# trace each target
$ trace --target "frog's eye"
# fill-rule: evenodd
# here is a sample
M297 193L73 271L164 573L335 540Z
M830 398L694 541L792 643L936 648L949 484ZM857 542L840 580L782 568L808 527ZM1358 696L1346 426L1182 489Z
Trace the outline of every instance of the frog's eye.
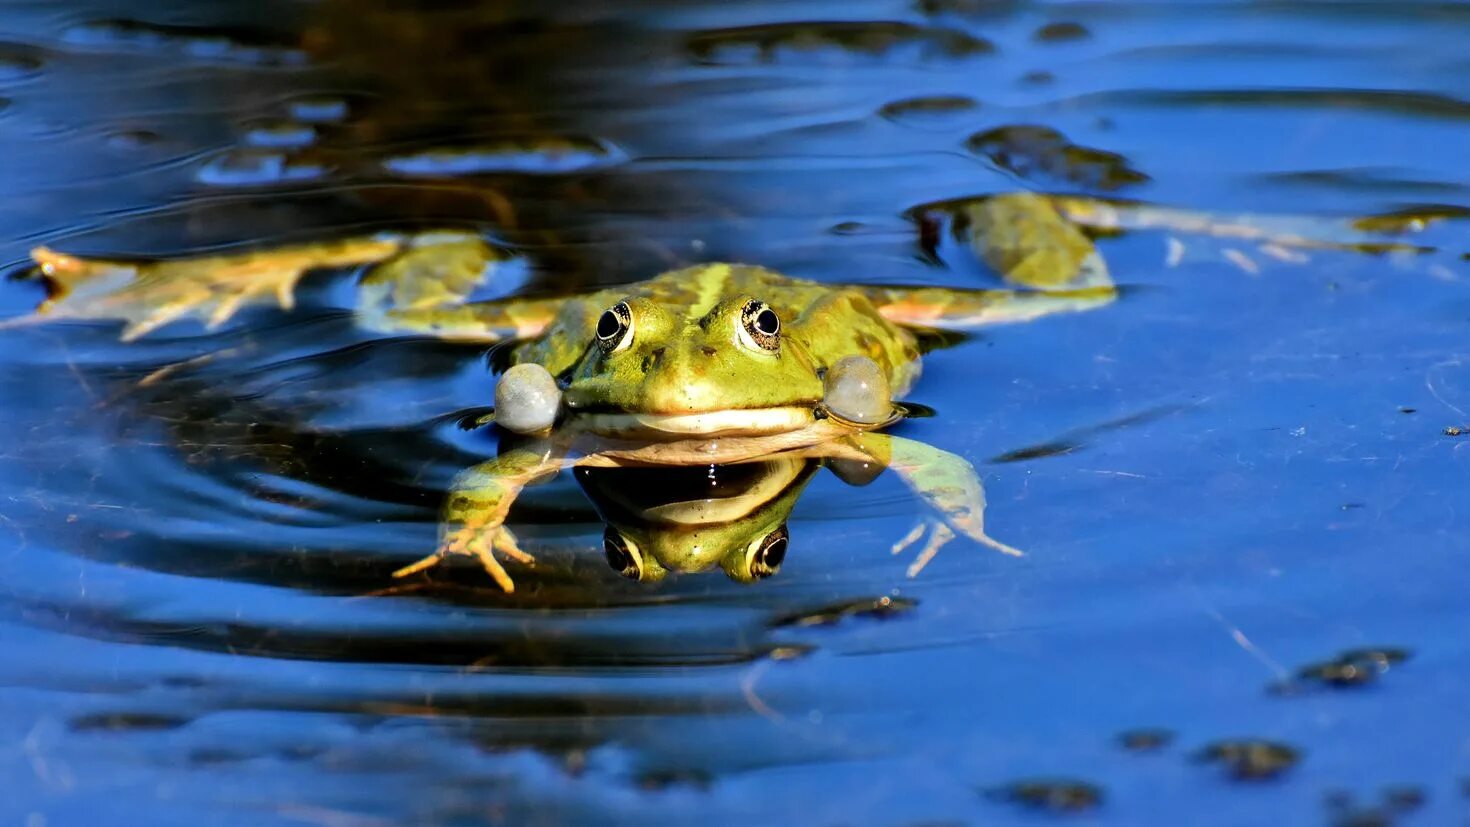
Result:
M624 577L636 580L641 578L643 569L642 555L634 544L625 539L619 532L610 526L605 529L603 543L604 554L610 566Z
M787 527L784 523L778 528L752 544L748 553L747 568L751 580L763 579L775 574L783 563L789 543L789 533Z
M633 337L633 319L630 307L626 302L620 302L604 312L599 319L595 332L596 342L603 353L608 354L622 350L631 344Z
M749 346L768 351L778 351L780 346L780 320L776 313L766 304L757 300L750 300L743 308L741 314L741 338Z

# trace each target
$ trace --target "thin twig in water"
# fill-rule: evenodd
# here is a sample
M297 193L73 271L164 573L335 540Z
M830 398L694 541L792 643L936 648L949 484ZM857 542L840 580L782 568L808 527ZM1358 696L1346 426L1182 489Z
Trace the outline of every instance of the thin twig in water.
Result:
M1459 367L1462 363L1458 359L1449 360L1432 365L1426 373L1425 385L1431 396L1457 414L1463 421L1469 419L1464 410L1445 399L1435 386L1433 375L1435 370L1446 366Z
M754 665L741 680L740 687L742 695L751 709L763 717L776 722L784 722L786 718L764 702L756 693L755 686L760 677L770 665L770 661L763 661Z
M1197 597L1205 613L1221 625L1239 647L1272 672L1279 682L1290 679L1290 672L1283 666L1250 640L1240 628L1230 622L1200 594L1196 591Z

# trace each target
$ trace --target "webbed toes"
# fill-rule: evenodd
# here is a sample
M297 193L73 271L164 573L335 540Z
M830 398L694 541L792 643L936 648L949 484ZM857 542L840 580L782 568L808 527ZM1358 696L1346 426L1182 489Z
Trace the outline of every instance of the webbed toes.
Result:
M432 568L451 556L473 557L504 592L511 593L515 590L514 582L497 556L496 552L525 565L535 565L534 557L523 550L512 532L504 526L468 525L445 533L437 551L392 573L394 578L403 578Z

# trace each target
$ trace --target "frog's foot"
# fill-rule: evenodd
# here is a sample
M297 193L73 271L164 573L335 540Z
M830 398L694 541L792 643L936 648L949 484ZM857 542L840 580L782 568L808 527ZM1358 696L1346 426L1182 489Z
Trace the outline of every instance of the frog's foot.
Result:
M907 577L915 578L934 557L942 547L955 537L955 532L941 521L931 519L918 522L911 531L893 545L892 552L895 556L905 552L928 533L929 537L907 570Z
M937 554L940 550L957 536L955 529L941 519L930 518L919 521L914 528L892 546L892 554L897 555L908 550L928 533L928 538L919 551L906 571L907 576L911 578L916 577ZM991 538L982 531L962 531L966 536L982 544L1006 554L1016 556L1024 556L1023 552L1013 547Z
M430 568L452 555L470 556L476 558L485 570L506 593L514 593L514 582L495 555L496 551L516 561L529 566L535 563L534 557L520 548L519 544L513 533L503 525L467 525L447 533L436 551L418 561L393 572L393 578L403 578Z
M986 503L984 488L972 465L961 457L929 445L882 433L865 432L848 437L846 448L859 452L855 458L865 456L896 472L908 487L921 497L931 511L892 548L893 554L901 553L922 539L927 531L929 538L908 570L909 577L916 576L944 545L958 536L964 536L982 545L1011 556L1025 556L1021 551L986 534L984 518Z
M119 319L126 323L121 339L131 341L182 317L200 319L210 329L220 326L246 305L274 302L284 309L293 308L295 286L304 275L314 269L349 266L380 260L396 253L401 242L386 236L289 247L274 250L160 261L116 261L82 258L38 246L31 254L52 294L27 321L54 319Z

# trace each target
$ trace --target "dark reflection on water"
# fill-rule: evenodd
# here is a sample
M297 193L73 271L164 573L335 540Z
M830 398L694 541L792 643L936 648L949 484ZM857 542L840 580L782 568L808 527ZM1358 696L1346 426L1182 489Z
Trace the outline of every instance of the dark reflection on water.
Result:
M474 347L369 335L352 327L350 274L314 275L296 311L251 310L213 333L183 322L125 347L108 324L10 328L0 333L2 639L4 820L27 824L1026 823L1061 809L1092 823L1352 823L1356 817L1462 819L1469 661L1461 490L1470 378L1465 358L1465 44L1470 8L1452 3L1057 4L1017 2L677 3L211 2L8 3L0 12L0 243L12 270L40 243L71 252L164 256L375 231L459 227L487 233L531 262L511 291L566 292L706 260L739 260L828 280L974 285L989 276L945 223L944 208L1015 188L1098 196L1228 215L1276 214L1302 234L1356 215L1375 243L1303 252L1155 228L1097 233L1123 299L1094 313L943 339L911 401L932 414L898 430L976 460L989 490L991 531L1029 553L1018 561L955 543L912 582L889 552L919 506L887 475L862 488L814 473L788 518L792 546L778 574L753 586L706 573L627 581L603 559L604 522L569 475L529 493L512 520L539 562L507 597L468 565L409 586L388 576L435 541L435 511L453 474L497 450L487 429L465 429L491 399L486 356ZM19 281L0 291L6 315L25 313L42 290Z

